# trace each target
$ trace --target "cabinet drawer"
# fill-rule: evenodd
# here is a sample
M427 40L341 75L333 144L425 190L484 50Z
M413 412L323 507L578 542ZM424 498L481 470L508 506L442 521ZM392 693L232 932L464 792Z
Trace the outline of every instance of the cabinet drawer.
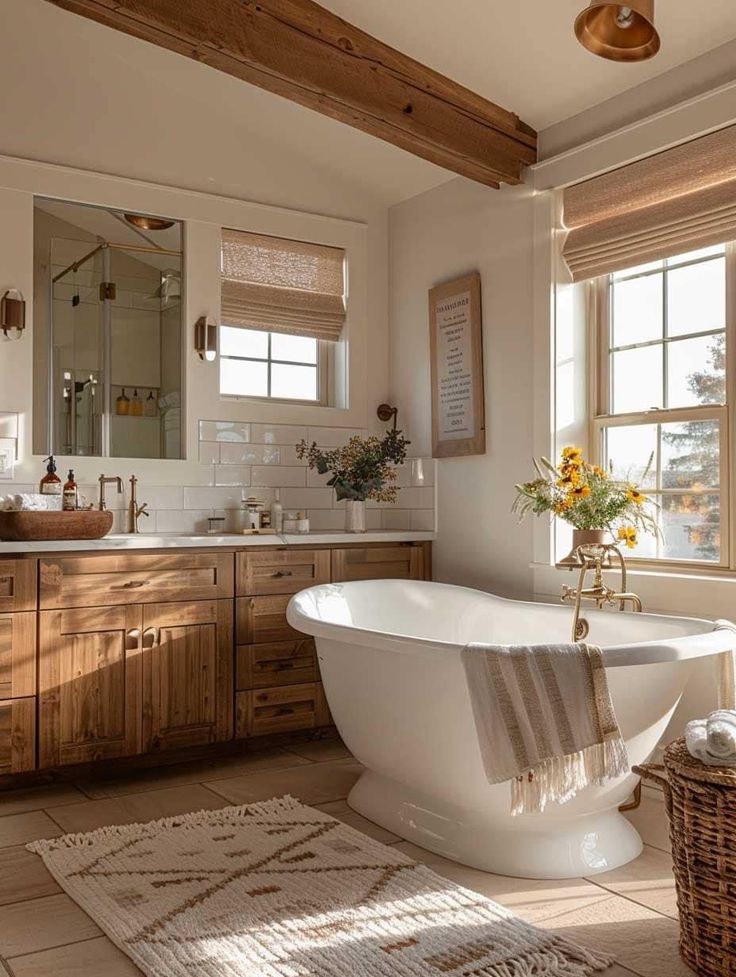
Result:
M254 552L240 552L237 557L237 594L242 595L272 595L293 594L303 589L317 584L330 582L330 550L312 550L300 546L292 550L273 550Z
M401 544L400 545L336 549L331 552L332 562L331 566L332 578L334 582L361 580L398 578L411 579L423 579L425 575L424 550L421 545Z
M36 562L32 560L0 560L0 613L16 611L28 611L35 610L36 604Z
M35 769L36 725L36 697L0 700L0 775L19 773Z
M305 637L302 633L292 628L286 621L286 611L291 595L277 596L241 597L236 600L236 640L238 644L247 644L284 641Z
M266 689L260 691L238 692L236 696L236 737L254 736L316 728L330 724L331 719L321 683L306 683L287 687Z
M236 686L238 690L258 689L271 687L316 682L318 675L315 646L312 638L305 638L289 641L275 642L238 646L236 656Z
M233 597L233 554L193 554L91 556L42 560L40 566L40 607L46 609L116 605L169 601L202 600Z
M25 612L13 614L0 614L0 700L36 695L36 612Z

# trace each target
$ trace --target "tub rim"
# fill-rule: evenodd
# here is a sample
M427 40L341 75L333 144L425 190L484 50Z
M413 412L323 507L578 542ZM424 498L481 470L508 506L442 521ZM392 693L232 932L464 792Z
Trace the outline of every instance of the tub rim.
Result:
M429 639L416 636L330 622L308 613L307 594L328 592L337 587L349 590L366 589L377 584L394 583L415 587L458 591L509 605L538 606L548 608L559 605L503 597L473 588L434 581L418 580L380 580L347 581L316 585L295 593L288 604L286 614L288 623L297 630L315 637L331 640L350 634L354 636L350 642L363 647L376 648L411 654L431 654L444 657L451 651L460 652L465 645L455 642ZM606 667L617 667L685 661L730 652L736 650L736 625L731 624L733 632L726 626L731 622L717 622L701 618L645 612L638 613L623 611L629 617L689 623L703 625L703 632L666 639L655 639L634 644L601 646Z

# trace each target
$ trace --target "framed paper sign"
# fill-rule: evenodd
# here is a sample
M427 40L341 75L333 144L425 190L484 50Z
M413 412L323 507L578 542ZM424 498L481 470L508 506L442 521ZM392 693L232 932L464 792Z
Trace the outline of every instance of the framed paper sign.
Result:
M483 371L480 274L474 273L432 288L429 293L430 346L431 364L433 457L450 457L485 453L485 416Z

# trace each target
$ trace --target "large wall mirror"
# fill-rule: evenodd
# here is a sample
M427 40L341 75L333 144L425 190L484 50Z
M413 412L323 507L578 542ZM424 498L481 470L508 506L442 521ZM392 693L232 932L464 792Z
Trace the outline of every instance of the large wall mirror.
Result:
M182 313L183 232L180 221L37 197L34 204L34 452L64 455L178 459L182 457L183 400Z

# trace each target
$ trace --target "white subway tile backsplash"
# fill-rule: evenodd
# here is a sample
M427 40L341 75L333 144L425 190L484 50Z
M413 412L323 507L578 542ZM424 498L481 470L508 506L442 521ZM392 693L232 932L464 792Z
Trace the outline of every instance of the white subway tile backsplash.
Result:
M380 510L381 516L382 528L389 530L409 530L410 510L388 509Z
M220 447L220 465L273 465L288 464L281 456L281 448L269 445L257 445L233 443L223 443Z
M366 436L366 431L362 429L319 427L310 427L307 439L310 443L315 442L322 447L340 447L346 444L352 436Z
M280 499L284 508L295 509L331 509L333 505L334 491L330 488L298 487L283 487L280 493Z
M220 442L199 441L199 460L200 464L210 464L215 465L220 463Z
M235 511L245 495L255 495L269 508L279 488L281 501L286 511L307 510L314 530L341 530L344 525L344 502L338 503L333 489L326 485L332 473L321 474L306 467L306 462L297 457L296 444L303 439L328 449L343 446L353 435L366 436L366 430L356 428L289 425L222 421L199 421L199 457L203 467L208 465L211 475L206 481L213 487L193 486L181 490L183 511L189 514L178 519L165 513L177 511L175 495L153 497L163 526L175 526L158 531L205 531L206 515L216 511L225 511L229 524L237 522ZM368 528L403 530L434 527L434 460L429 458L408 459L397 471L398 499L394 504L368 502L366 517ZM238 526L228 525L230 531Z
M161 533L177 533L206 532L208 527L207 520L213 513L213 509L186 509L178 511L162 511L157 513L157 531Z
M243 495L242 490L238 487L185 487L184 492L183 504L185 510L225 509L240 508Z
M271 425L255 423L251 425L250 439L253 443L268 444L279 444L294 445L302 439L308 439L308 428L304 426L281 425L277 424Z
M181 510L183 506L183 488L179 486L151 486L140 482L137 488L137 496L139 504L146 502L149 510Z
M232 486L237 485L246 486L250 485L251 470L249 466L231 465L217 465L214 470L215 472L215 484L218 486Z
M306 487L306 469L302 467L280 466L253 466L251 472L251 485L269 487Z
M251 431L252 425L248 423L225 421L199 421L199 437L201 441L236 442L247 442L251 440Z

